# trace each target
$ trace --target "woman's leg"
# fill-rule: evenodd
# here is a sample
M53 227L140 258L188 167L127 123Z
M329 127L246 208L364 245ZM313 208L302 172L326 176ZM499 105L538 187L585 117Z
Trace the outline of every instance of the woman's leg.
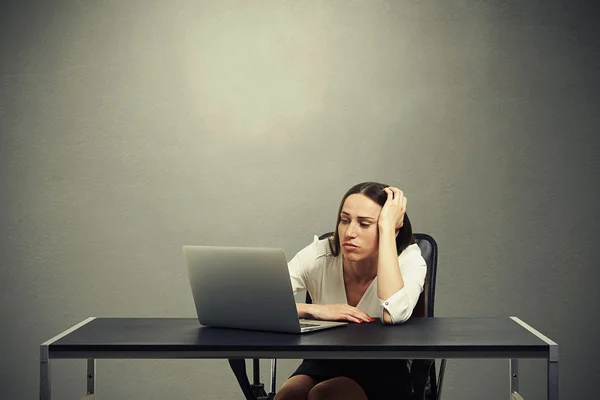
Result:
M308 398L308 394L313 387L318 384L318 381L307 375L301 375L303 374L293 376L285 381L281 388L277 392L274 400L305 400Z
M308 392L308 400L367 400L367 397L364 391L358 383L351 379L346 377L336 377L317 384Z

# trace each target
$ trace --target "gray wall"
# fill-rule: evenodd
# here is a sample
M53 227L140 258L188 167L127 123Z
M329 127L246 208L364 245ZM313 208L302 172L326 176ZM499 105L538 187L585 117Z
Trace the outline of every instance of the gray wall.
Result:
M438 316L518 316L561 344L560 391L564 399L592 398L599 375L594 359L598 354L598 264L593 256L599 234L599 116L600 98L597 14L592 8L567 2L486 2L280 1L84 2L63 0L50 2L3 2L0 14L0 189L0 321L0 399L33 399L37 396L39 344L89 316L195 316L181 253L181 244L280 245L290 257L318 233L332 229L339 199L347 188L360 181L375 180L398 186L407 193L414 230L433 234L441 245L436 311ZM241 399L225 361L144 361L98 361L99 393L103 399L158 398L199 399ZM508 377L505 360L449 361L445 384L445 399L506 399ZM83 361L54 361L53 388L58 399L74 399L84 391ZM528 400L545 398L544 361L521 362L522 390ZM279 385L299 362L291 360L280 363Z

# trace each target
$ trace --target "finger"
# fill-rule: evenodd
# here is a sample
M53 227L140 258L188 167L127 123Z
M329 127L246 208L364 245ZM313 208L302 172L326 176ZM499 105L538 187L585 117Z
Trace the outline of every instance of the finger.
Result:
M392 195L392 200L393 200L397 202L400 196L400 192L398 188L392 187L391 186L386 189L389 189Z
M365 314L363 317L362 315L359 317L362 322L371 322L372 319L371 318L369 315Z
M398 207L402 210L404 209L406 198L403 191L399 190L398 191L398 196L397 194L398 200Z
M399 202L402 195L402 191L399 189L395 187L390 186L389 189L391 190L393 195L392 194L393 201L394 199L397 203ZM398 204L402 204L402 202L401 202Z
M352 322L359 323L363 322L361 319L351 314L347 313L342 315L337 319L340 320L344 320Z
M396 188L396 193L397 193L396 197L398 200L399 205L402 206L404 197L404 192L399 189Z
M370 322L371 318L367 315L363 313L355 313L351 316L361 321L362 322Z
M348 306L351 308L350 311L354 316L368 322L372 319L371 318L367 313L360 309L356 307Z
M362 316L353 315L352 318L357 319L355 320L359 323L366 322L372 322L371 318L368 316L364 317Z
M391 189L390 187L387 187L383 189L384 193L385 191L387 195L386 203L390 201L394 198L394 193Z
M400 213L396 228L399 229L403 226L404 222L404 218L406 213L407 199L404 195L403 191L402 193L402 198L400 203L399 206Z

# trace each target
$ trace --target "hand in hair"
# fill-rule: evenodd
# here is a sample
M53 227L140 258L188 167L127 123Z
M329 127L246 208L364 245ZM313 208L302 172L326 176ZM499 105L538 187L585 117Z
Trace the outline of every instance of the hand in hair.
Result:
M378 222L378 226L381 231L387 229L397 231L403 226L404 218L406 211L407 199L402 191L394 187L387 187L382 189L387 193L388 197L380 212Z

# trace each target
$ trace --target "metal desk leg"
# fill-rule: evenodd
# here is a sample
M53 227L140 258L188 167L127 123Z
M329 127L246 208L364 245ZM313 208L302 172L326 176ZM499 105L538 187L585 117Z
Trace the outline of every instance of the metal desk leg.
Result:
M509 378L510 382L509 387L510 387L509 400L521 400L523 399L519 393L518 376L518 359L509 359Z
M558 400L558 344L549 338L527 324L518 318L513 316L510 317L510 318L543 341L548 344L548 349L547 386L547 396L548 400Z
M548 383L547 392L548 400L558 400L559 396L558 391L558 346L555 342L554 344L550 344L550 355L548 361L547 373L548 375Z
M49 346L55 342L73 332L91 321L95 319L95 317L90 317L85 320L75 325L45 342L40 347L40 400L51 400L51 390L50 367L50 361ZM90 389L90 380L89 376L90 366L90 362L88 359L88 393ZM92 363L91 368L92 374L92 392L93 390L94 363Z
M51 400L51 389L50 364L50 360L48 356L48 346L42 345L40 349L40 379L39 388L40 392L39 395L40 400Z
M88 359L87 362L87 394L86 399L94 399L95 389L95 364L96 360L94 359Z

